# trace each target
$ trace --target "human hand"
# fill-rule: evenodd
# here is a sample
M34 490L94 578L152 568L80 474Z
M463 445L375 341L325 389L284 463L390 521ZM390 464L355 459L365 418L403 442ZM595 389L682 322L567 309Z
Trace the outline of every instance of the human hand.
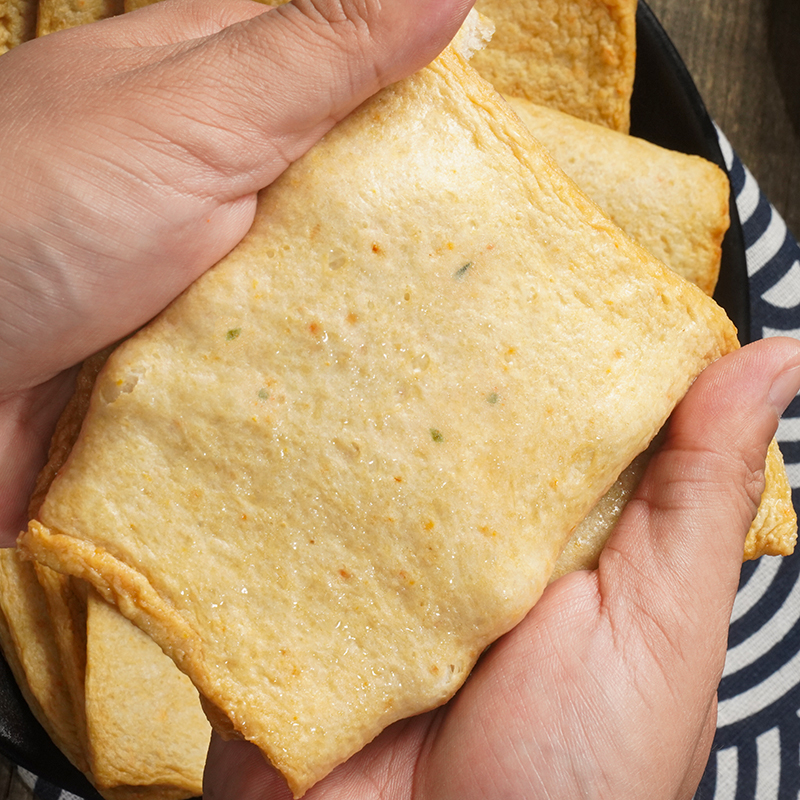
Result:
M0 59L0 83L4 88L0 138L0 378L0 545L11 545L26 522L25 506L57 418L72 388L70 366L141 326L238 243L252 223L257 193L316 142L336 122L373 93L430 62L455 34L472 0L301 0L274 10L248 0L171 0L111 20L54 34L13 49Z
M551 584L524 622L498 641L481 659L462 690L443 708L395 724L307 793L307 800L498 800L508 798L604 798L622 800L690 798L700 781L716 727L716 689L722 672L730 614L737 587L743 543L761 496L765 453L782 411L800 387L800 343L786 339L761 341L714 363L702 374L673 414L664 446L653 459L633 501L628 505L595 570L570 574ZM209 754L204 789L205 800L284 800L292 795L254 746L242 741L223 742L215 737Z

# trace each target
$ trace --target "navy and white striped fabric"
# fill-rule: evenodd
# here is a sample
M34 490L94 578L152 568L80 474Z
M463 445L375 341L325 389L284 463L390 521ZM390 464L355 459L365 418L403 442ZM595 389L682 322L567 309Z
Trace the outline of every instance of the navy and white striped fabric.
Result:
M36 775L18 766L18 773L23 781L39 800L84 800L84 799L66 790L62 790L45 780L37 777Z
M719 692L718 730L709 763L694 800L798 800L800 796L800 553L790 558L767 557L745 564L732 618L727 660ZM800 248L723 135L719 136L744 232L751 297L751 339L785 334L800 339ZM790 405L780 425L777 437L786 461L796 508L800 499L800 396ZM62 791L22 769L21 779L43 800L81 800L72 794Z
M765 558L744 565L730 629L728 654L719 693L718 729L709 763L695 800L797 800L800 795L800 552L789 558ZM724 138L719 135L744 232L751 299L751 339L782 335L800 339L800 246ZM793 400L781 421L777 436L785 459L796 509L800 500L800 398Z

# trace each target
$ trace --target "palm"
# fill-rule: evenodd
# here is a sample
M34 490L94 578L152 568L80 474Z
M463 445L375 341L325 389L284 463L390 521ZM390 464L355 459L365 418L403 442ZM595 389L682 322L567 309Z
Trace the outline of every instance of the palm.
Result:
M596 571L573 573L552 584L522 623L488 649L455 699L440 709L394 725L306 794L309 800L487 800L514 797L654 798L690 798L701 776L715 728L717 686L724 662L727 626L736 589L743 542L760 493L759 473L776 418L769 397L768 364L772 358L800 357L796 342L762 342L723 359L704 373L675 412L668 437L622 517ZM265 800L291 797L282 779L267 767L258 750L243 742L213 742L207 767L205 796L210 800L228 797Z
M715 688L722 665L720 660L698 687L698 664L688 664L644 609L627 607L626 599L601 591L601 573L579 573L566 577L552 586L526 620L489 653L454 704L436 739L424 784L429 798L585 797L640 798L659 774L664 798L680 797L682 784L698 780L703 763L694 756L707 745ZM707 645L719 658L724 652L724 625ZM677 714L685 716L680 726L670 725ZM689 660L707 655L691 651Z
M714 691L721 667L719 641L705 639L716 657L712 670L698 687L696 674L688 681L686 671L697 671L697 663L685 664L645 612L616 609L614 599L603 598L597 573L576 573L552 585L525 621L495 644L482 658L464 688L446 707L394 725L305 796L310 800L385 800L405 798L416 800L490 800L513 797L576 797L641 798L659 771L664 798L688 796L699 779L713 730ZM214 742L205 795L211 800L224 796L270 800L292 796L279 776L266 768L258 750L244 743L225 744ZM232 748L243 761L230 771L216 768L221 753L230 759ZM684 717L680 726L672 725L676 714ZM707 651L696 654L699 660L707 660ZM672 728L678 736L664 735Z

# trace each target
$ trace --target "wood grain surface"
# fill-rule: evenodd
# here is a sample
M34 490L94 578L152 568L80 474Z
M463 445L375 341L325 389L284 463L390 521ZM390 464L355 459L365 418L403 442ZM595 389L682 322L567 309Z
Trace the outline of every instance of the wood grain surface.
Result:
M30 800L34 795L22 781L14 765L2 756L0 756L0 797L4 800Z
M711 114L796 237L800 235L800 0L647 0L682 56L700 91Z

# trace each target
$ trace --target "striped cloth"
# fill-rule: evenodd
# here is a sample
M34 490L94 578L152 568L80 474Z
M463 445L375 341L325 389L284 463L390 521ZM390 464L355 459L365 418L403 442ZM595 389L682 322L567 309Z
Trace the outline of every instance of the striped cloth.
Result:
M727 659L719 693L718 731L707 768L694 800L797 800L800 796L800 553L790 558L767 557L745 564L732 616ZM800 339L800 247L721 132L719 137L743 229L751 297L751 340L785 334ZM783 450L796 508L800 499L800 396L789 405L776 435ZM82 800L75 795L59 789L21 768L20 776L41 800Z
M718 727L712 754L695 800L780 800L800 797L800 552L789 558L767 557L745 564L730 626L728 654L719 693ZM782 335L800 338L800 246L731 148L724 136L719 135L743 229L751 299L751 339ZM786 463L796 509L800 500L800 396L792 402L781 420L777 435Z

